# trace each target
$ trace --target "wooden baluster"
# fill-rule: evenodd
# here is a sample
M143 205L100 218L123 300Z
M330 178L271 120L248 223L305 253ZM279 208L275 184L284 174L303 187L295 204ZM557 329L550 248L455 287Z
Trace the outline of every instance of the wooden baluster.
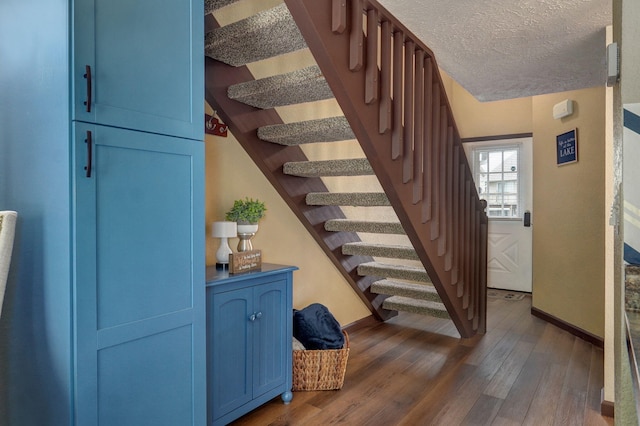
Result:
M413 173L413 144L414 114L413 104L415 92L414 68L415 44L412 40L405 41L405 60L404 69L405 73L404 80L404 108L403 161L403 183L407 183L412 179Z
M453 242L453 219L452 215L453 211L453 156L454 130L452 126L448 127L447 139L446 188L445 192L446 200L446 213L444 217L445 221L446 242L445 265L445 270L449 272L452 268L452 262L453 252L452 248Z
M484 211L483 203L481 201L478 212L479 240L478 252L479 274L478 287L479 291L478 296L478 308L476 317L479 317L479 323L484 323L484 316L486 313L486 267L487 269L486 260L486 234L485 236L486 228L485 223L486 217Z
M472 316L468 313L467 317L470 323L473 330L476 330L477 328L479 316L479 302L480 301L476 300L473 306L473 310L472 311L473 315Z
M440 146L442 143L442 139L440 127L442 124L440 114L441 114L440 103L440 85L434 82L433 89L433 140L432 149L431 168L433 179L431 182L432 198L433 200L431 218L431 239L434 240L437 238L440 231L440 224L438 221L440 215L439 211L440 207L439 203L440 197Z
M476 201L475 206L475 246L475 257L476 269L475 286L474 284L475 291L474 295L475 297L475 305L474 318L478 315L479 311L480 295L481 295L480 286L481 286L480 271L481 267L480 262L480 214L478 207L477 199L474 197Z
M393 107L392 142L392 159L396 161L403 153L403 109L403 83L402 78L403 74L404 40L404 36L402 32L394 32L393 39Z
M480 283L477 275L474 282L473 303L473 309L469 313L468 319L472 321L472 325L475 321L477 324L477 318L479 314L480 295L480 291L479 287ZM478 244L476 247L476 255L478 255L479 249L479 239L476 234L476 244ZM476 270L479 274L479 263ZM477 217L477 211L476 214Z
M441 91L440 86L437 82L433 84L433 97L432 101L433 107L432 134L432 149L430 161L432 174L430 183L432 192L432 209L430 233L430 239L433 240L437 239L439 229L438 216L439 184L439 158L440 136L440 117Z
M475 200L472 191L469 196L471 212L470 217L471 222L470 226L471 234L470 233L471 243L469 247L471 263L471 269L472 273L470 283L470 302L468 310L468 319L470 320L474 317L477 299L478 281L478 275L477 266L478 266L476 253L477 251L477 234L476 217L477 213L475 209Z
M475 330L477 330L480 316L480 312L482 312L480 306L482 302L481 303L480 296L480 280L478 280L478 283L476 287L476 302L474 306L473 317L470 318L471 322L471 327Z
M391 71L391 25L389 21L383 21L381 25L381 69L380 73L381 83L381 89L379 109L379 133L383 134L391 129L391 112L392 108L391 93L391 80L392 76Z
M413 203L416 204L422 200L423 190L423 163L422 165L424 142L424 56L424 51L418 49L415 56L415 87L414 110L414 143L413 166Z
M445 228L446 220L446 171L447 159L446 157L447 151L448 115L446 105L442 105L440 114L441 118L440 130L441 132L439 141L440 145L439 160L439 175L438 188L439 196L437 200L437 220L439 224L438 229L438 256L443 256L446 251L446 232Z
M476 232L475 252L476 266L475 295L476 299L474 317L478 317L480 310L479 308L481 295L482 294L481 289L482 282L481 277L481 246L480 248L481 240L481 213L478 206L477 199L476 200L475 222Z
M433 140L432 137L433 113L433 62L430 57L425 58L424 75L424 116L423 121L424 125L423 130L424 137L423 160L423 191L424 193L421 212L421 222L425 223L431 219L432 203L432 191L431 184L432 168L431 157Z
M461 269L459 278L458 297L463 296L467 277L466 275L467 269L465 254L465 248L467 244L465 230L465 199L465 187L466 183L465 178L465 169L463 165L459 169L459 204L458 227L459 231L458 246L458 263Z
M376 9L369 9L367 12L367 35L366 39L367 51L365 77L365 103L370 104L378 100L379 92L378 46L378 14Z
M481 250L481 257L480 261L481 267L481 287L480 308L478 317L480 322L477 326L484 332L486 329L486 302L487 280L487 254L488 232L488 224L486 220L483 220L481 227L481 242L480 246ZM484 216L484 212L482 212L480 216Z
M471 265L472 261L471 256L471 220L470 183L465 173L465 197L464 195L465 205L464 211L465 220L464 227L465 231L464 256L465 272L463 306L467 310L469 306L472 277L473 272Z
M474 242L473 218L474 218L472 193L474 184L467 177L467 193L466 193L468 209L468 243L467 247L468 255L467 253L468 271L468 286L467 291L469 300L468 301L467 309L472 306L473 300L474 276L475 275L473 254Z
M343 33L346 28L347 15L346 4L346 0L332 0L332 31L337 34Z
M364 40L363 29L363 23L364 19L363 15L362 0L351 0L351 17L350 40L350 48L349 69L352 71L358 71L362 69L364 62L364 48L363 44Z
M451 193L452 205L452 225L451 223L452 235L451 243L452 262L453 266L451 276L452 284L457 284L459 280L459 264L458 247L460 246L459 235L459 228L458 224L460 220L459 205L459 196L460 192L459 185L459 179L460 151L461 147L457 143L453 149L452 189Z

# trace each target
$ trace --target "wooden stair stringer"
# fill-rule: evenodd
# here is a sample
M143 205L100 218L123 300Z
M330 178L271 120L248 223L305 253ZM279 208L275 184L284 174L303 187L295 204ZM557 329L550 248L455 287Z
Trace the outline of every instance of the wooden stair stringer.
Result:
M252 79L252 75L246 66L234 67L207 57L205 61L205 99L214 108L247 153L280 195L376 318L383 321L397 315L397 311L385 310L382 305L387 296L372 293L369 288L374 280L372 277L362 277L357 274L357 265L373 259L365 256L350 256L342 254L341 245L351 242L359 242L360 238L353 232L331 232L324 229L324 221L331 219L345 219L342 210L336 206L308 206L305 201L307 194L311 192L327 192L328 190L320 178L301 178L283 174L283 163L309 160L298 146L284 146L265 142L257 138L257 131L259 127L276 124L283 124L282 120L274 109L263 110L229 99L227 95L227 88L234 84Z

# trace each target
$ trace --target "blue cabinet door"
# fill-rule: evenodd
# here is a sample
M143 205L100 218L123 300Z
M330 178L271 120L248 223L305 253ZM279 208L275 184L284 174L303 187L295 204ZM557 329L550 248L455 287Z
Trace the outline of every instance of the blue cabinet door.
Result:
M202 0L76 0L73 11L73 120L82 121L201 140L204 133L204 8Z
M285 339L287 335L287 318L293 313L287 308L287 288L285 279L254 287L254 311L260 316L252 325L258 328L258 332L254 334L254 346L253 373L254 397L257 397L285 383L287 371L286 363L289 359L286 350L290 347Z
M122 425L205 425L206 419L205 299L204 281L203 143L195 141L77 122L73 127L75 143L73 159L75 240L73 293L76 369L76 423L80 425L112 424Z
M210 408L210 423L221 416L234 410L252 400L252 373L251 369L253 328L249 326L250 318L252 314L252 288L244 288L215 295L210 302L209 313L210 319L208 323L210 339L210 352L211 362L209 372L209 388L212 404Z

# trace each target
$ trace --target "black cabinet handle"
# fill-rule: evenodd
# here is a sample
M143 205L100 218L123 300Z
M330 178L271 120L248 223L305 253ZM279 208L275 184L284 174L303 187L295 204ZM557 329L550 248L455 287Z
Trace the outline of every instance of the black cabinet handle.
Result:
M86 171L86 177L89 178L91 177L92 161L92 132L90 131L86 131L87 137L85 141L87 148L87 162L85 167L84 168Z
M91 112L92 94L92 80L91 69L90 65L86 65L85 68L85 72L84 77L86 80L86 89L87 91L86 100L83 105L86 105L86 112Z

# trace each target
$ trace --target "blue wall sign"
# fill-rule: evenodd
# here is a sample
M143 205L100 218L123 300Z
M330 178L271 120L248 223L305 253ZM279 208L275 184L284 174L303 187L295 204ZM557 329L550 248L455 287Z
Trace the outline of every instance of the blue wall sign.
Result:
M577 130L575 129L568 132L558 135L556 139L557 143L557 165L563 165L579 161L578 160Z

